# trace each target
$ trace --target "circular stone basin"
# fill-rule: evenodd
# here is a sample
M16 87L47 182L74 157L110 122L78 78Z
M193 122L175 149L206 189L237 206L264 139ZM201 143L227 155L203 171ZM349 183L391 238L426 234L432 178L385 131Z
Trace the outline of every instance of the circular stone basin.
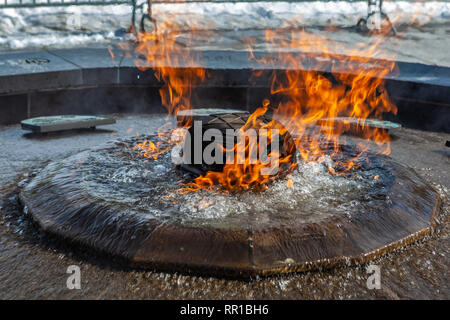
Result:
M338 175L329 174L328 167L333 161L325 156L320 163L304 163L298 159L299 167L286 177L272 182L267 190L261 193L252 191L227 193L220 190L208 191L204 190L182 194L180 182L187 182L192 177L172 164L170 152L166 152L154 160L145 158L132 148L139 140L135 138L110 143L103 147L83 152L49 164L21 191L20 199L38 225L46 231L108 253L128 259L132 265L179 271L192 271L219 275L248 276L300 271L366 262L429 234L439 207L439 195L412 170L383 156L369 154L359 160L359 169ZM342 146L343 153L349 157L357 151L348 146ZM144 137L156 141L157 137Z

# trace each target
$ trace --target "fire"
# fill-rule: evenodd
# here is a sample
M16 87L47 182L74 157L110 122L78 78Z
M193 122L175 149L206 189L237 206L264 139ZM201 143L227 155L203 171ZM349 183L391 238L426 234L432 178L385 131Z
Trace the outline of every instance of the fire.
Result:
M295 188L294 187L294 185L291 179L288 179L286 183L287 186L291 189Z
M139 58L135 60L136 65L139 69L144 71L151 68L155 71L155 77L164 84L159 91L161 96L162 104L168 109L168 117L172 115L176 116L179 111L191 109L192 89L205 79L205 70L199 66L199 57L188 49L177 45L176 40L178 33L171 30L171 24L167 22L162 22L159 26L157 33L141 33L138 37L138 43L135 49L136 54ZM190 33L191 36L196 33Z
M374 128L366 124L367 119L381 119L384 113L396 113L397 109L389 98L385 88L385 77L395 71L396 66L394 62L385 60L375 60L370 57L377 56L382 36L372 43L361 43L349 54L342 56L335 53L340 49L332 46L327 39L302 31L291 31L288 38L285 30L266 30L266 43L282 49L263 59L257 59L249 46L250 57L263 64L270 65L275 61L283 66L284 71L274 71L271 76L270 89L270 97L262 102L262 106L255 111L241 130L244 132L250 128L265 129L279 129L283 132L288 132L295 138L295 147L302 161L322 162L326 158L333 160L335 164L329 168L330 174L338 174L358 168L358 158L369 149L371 140L380 147L380 153L390 153L389 136L385 130ZM205 70L199 66L200 57L187 49L177 46L176 41L177 32L170 31L170 23L163 22L156 33L146 33L139 36L135 52L145 59L136 59L136 65L143 70L150 68L154 69L156 78L164 84L160 90L163 105L168 109L168 116L176 115L183 110L191 109L192 89L206 78ZM254 188L260 190L267 188L268 183L280 174L262 174L262 169L268 169L270 165L258 161L254 164L247 158L240 162L226 163L221 172L210 171L182 187L181 192L190 192L220 186L226 191L244 190ZM343 159L340 146L345 142L346 137L343 133L356 126L360 139L358 145L361 154L349 159ZM145 157L154 158L180 141L170 142L168 148L162 149L159 144L146 141L137 145L134 149L143 151ZM254 148L259 149L258 145L238 143L234 146L235 155L247 155ZM292 155L283 156L279 154L276 166L292 168L296 165ZM261 125L259 118L266 113L269 108L274 110L273 120L268 124ZM167 127L160 131L160 138L167 132ZM192 124L188 120L183 123L188 127ZM310 52L300 56L297 52ZM288 180L287 185L292 187L292 181ZM258 77L261 73L255 72L254 77Z
M144 153L144 157L150 158L157 159L159 154L159 150L155 144L152 141L146 140L142 143L140 143L133 147L133 150L143 150Z
M332 145L334 152L329 156L336 159L340 152L340 145L345 142L344 134L355 122L359 136L365 138L358 146L362 152L367 151L372 140L381 147L380 152L388 154L390 150L388 132L366 125L367 118L381 119L384 113L396 113L397 109L390 100L385 89L385 76L395 71L395 63L391 61L373 59L383 38L379 37L377 41L368 45L360 44L349 56L341 56L334 53L338 48L330 48L327 40L316 35L307 34L304 30L300 32L292 31L288 40L277 41L278 46L297 52L319 51L321 54L310 54L299 59L295 54L285 53L275 54L275 59L285 65L287 70L282 72L273 72L271 79L271 96L281 98L281 102L276 106L274 118L282 122L289 132L296 136L296 147L303 161L322 161L324 154L323 145ZM279 31L266 30L266 42L274 44L280 36ZM347 171L354 167L356 158L335 164ZM271 60L259 60L260 63L269 64ZM331 70L330 74L315 70ZM354 121L340 121L343 117ZM330 173L335 173L331 167Z
M244 138L248 129L258 129L259 135L270 145L269 141L276 138L272 136L274 131L271 129L276 129L278 134L285 135L288 131L277 122L273 120L267 124L262 124L259 118L267 112L268 107L262 107L257 109L248 119L244 126L239 130L238 134L240 142L236 143L232 149L231 157L224 166L222 172L210 171L194 179L194 181L185 185L181 192L191 192L203 189L210 189L216 185L221 186L224 191L238 191L252 189L262 191L266 189L268 183L276 178L282 173L286 173L296 166L292 159L293 147L286 142L285 145L285 150L275 150L271 149L267 156L275 161L263 161L259 158L253 158L249 156L252 154L258 154L261 147L260 140L248 141ZM224 152L230 151L222 146ZM285 139L291 136L286 135ZM285 151L283 155L280 151Z

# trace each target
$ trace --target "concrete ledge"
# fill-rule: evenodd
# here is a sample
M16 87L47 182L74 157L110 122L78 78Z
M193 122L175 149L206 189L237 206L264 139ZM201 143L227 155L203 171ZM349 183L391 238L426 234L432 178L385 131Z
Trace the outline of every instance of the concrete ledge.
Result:
M98 114L116 112L155 112L155 108L161 111L158 89L161 85L154 76L152 68L144 72L135 67L135 57L124 57L120 51L113 51L114 59L107 48L101 49L78 49L24 52L0 54L0 124L14 124L30 116L53 115L72 113ZM269 78L273 72L282 72L288 68L280 59L263 52L254 52L257 59L265 58L266 64L251 61L248 52L224 51L205 51L198 54L197 63L206 69L207 79L195 89L194 105L216 107L228 107L250 109L260 105L262 99L269 97ZM407 126L429 130L450 132L450 68L413 63L397 62L399 73L386 75L387 89L390 95L399 108L399 114L393 119ZM316 54L294 53L303 63L304 70L318 71L329 74L333 61ZM194 66L180 59L180 64L173 67L188 68ZM256 80L252 75L255 70L262 72Z

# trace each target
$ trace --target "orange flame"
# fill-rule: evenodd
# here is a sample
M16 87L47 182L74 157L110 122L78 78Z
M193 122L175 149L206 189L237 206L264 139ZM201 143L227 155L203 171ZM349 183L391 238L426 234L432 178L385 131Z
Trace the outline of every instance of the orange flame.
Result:
M253 158L249 156L252 154L259 154L261 146L259 140L249 141L245 140L245 133L249 128L257 129L260 137L264 136L269 145L272 140L272 129L276 129L279 134L284 136L286 129L273 120L267 124L262 124L259 118L267 112L267 107L262 107L257 109L248 119L244 126L240 130L240 142L236 143L232 149L231 158L228 158L221 172L209 171L204 175L197 177L191 182L185 185L186 187L180 190L183 193L196 191L202 189L210 189L216 185L221 186L224 191L234 191L247 190L252 188L256 190L262 191L266 189L268 183L278 177L281 173L285 173L297 165L292 162L292 154L287 150L287 155L282 157L281 150L271 150L266 156L274 161L263 161L259 158ZM228 150L222 146L224 152L228 154ZM280 171L280 167L284 167L284 171Z
M321 54L303 56L293 53L283 52L257 60L250 49L252 58L263 64L271 64L271 60L280 63L287 70L280 72L274 71L271 78L271 98L282 97L275 109L274 118L281 122L287 130L296 137L296 148L303 161L323 161L325 155L335 160L334 167L329 168L330 174L340 174L358 168L357 159L368 150L371 141L382 147L379 152L390 154L389 136L386 130L366 125L367 118L381 119L384 113L396 113L397 109L390 100L385 89L385 77L395 70L395 63L391 61L373 59L382 37L378 41L367 46L360 44L356 49L358 56L340 56L334 53L336 48L329 49L327 39L301 32L292 32L289 40L278 41L278 46L296 52L302 51L319 50ZM269 181L273 180L276 176L265 176L260 173L261 164L249 165L246 161L245 165L226 164L222 172L209 172L195 179L185 191L194 191L200 189L208 189L215 185L220 185L227 190L247 189L255 185L264 189ZM345 142L344 133L355 126L359 136L365 139L358 144L360 152L357 156L342 161L340 145ZM274 43L279 39L283 39L285 35L281 36L280 31L266 30L266 39L268 43ZM250 119L254 119L264 113L271 102L263 100L263 108L257 109ZM324 145L332 145L332 153L324 149ZM280 158L279 163L288 162L290 158ZM255 77L261 76L261 72L255 72ZM331 73L316 70L329 70ZM250 118L245 127L249 127ZM274 65L272 69L277 69Z
M365 120L369 118L381 119L384 113L396 113L397 109L390 100L385 89L385 82L384 78L395 70L395 62L369 58L375 55L382 37L378 38L377 42L367 45L361 44L353 51L359 55L341 56L335 54L336 48L329 48L327 41L320 38L316 35L312 36L303 30L302 32L292 32L289 41L281 41L281 46L298 51L309 51L311 45L320 50L320 55L309 54L306 58L299 59L293 54L281 53L275 56L289 69L283 72L273 72L271 86L271 95L282 97L282 101L278 105L275 115L297 139L297 149L304 161L313 161L322 157L324 153L320 146L323 139L334 146L336 156L339 152L339 147L345 140L343 133L349 130L351 126L356 126L359 135L367 140L359 144L362 151L367 151L370 141L374 141L383 148L382 153L389 153L389 136L385 130L368 126ZM279 36L277 31L266 30L266 38L269 43L274 43ZM355 159L350 159L346 165L350 169L353 165ZM332 75L319 71L314 70L330 70ZM353 121L341 121L342 117Z
M385 77L396 70L395 62L384 60L374 60L383 37L378 37L376 42L367 44L362 43L357 45L352 54L344 56L337 55L338 49L334 47L324 38L301 31L291 31L288 38L283 30L266 30L266 43L283 49L270 56L257 60L250 47L251 57L262 64L271 65L275 60L285 71L274 71L271 76L270 97L263 101L263 107L256 109L241 131L251 128L265 129L276 128L289 132L295 139L295 147L303 161L323 161L324 155L336 160L335 167L340 167L339 172L332 168L328 169L331 174L337 174L357 168L357 161L360 155L369 149L371 140L381 147L380 153L390 153L389 136L385 130L368 126L366 119L381 119L384 113L396 113L397 109L390 100L385 89ZM169 116L176 115L182 110L191 109L192 89L205 79L205 71L198 62L199 57L176 44L176 32L169 32L170 24L163 22L157 32L141 34L135 52L145 58L136 60L136 65L143 70L153 67L157 79L164 83L160 91L163 105L167 108ZM190 192L219 185L226 191L242 190L253 188L264 190L269 182L279 175L262 174L261 169L269 166L259 161L252 163L247 158L242 162L225 164L222 172L208 172L183 187L180 192ZM360 137L364 138L357 144L362 153L350 159L342 160L340 145L345 142L344 133L355 126ZM144 151L146 157L154 158L168 149L161 150L159 145L145 141L134 148ZM274 120L267 124L262 125L258 118L265 114L269 106L274 109ZM239 143L234 146L235 154L249 154L250 149L260 147ZM278 157L277 167L291 163L293 159L290 155L285 157ZM322 147L332 145L332 153ZM321 52L299 55L297 52ZM261 72L255 72L254 77L260 76ZM272 106L274 100L280 101ZM184 125L189 126L189 120Z

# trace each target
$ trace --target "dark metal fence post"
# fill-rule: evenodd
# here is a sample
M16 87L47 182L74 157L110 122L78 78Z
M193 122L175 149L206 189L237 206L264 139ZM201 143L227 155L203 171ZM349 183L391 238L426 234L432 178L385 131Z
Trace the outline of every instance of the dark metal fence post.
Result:
M388 16L384 12L382 8L383 0L368 0L368 13L366 18L362 18L358 21L357 26L358 31L363 32L380 31L381 25L375 26L375 30L370 30L370 26L374 24L373 19L379 18L378 22L381 24L382 20L384 20L388 27L388 32L389 32L395 35L396 33L395 29L390 20Z
M153 17L152 8L152 4L173 3L192 3L197 2L208 3L224 3L228 2L232 3L243 2L255 2L259 0L173 0L147 0L138 5L138 0L58 0L46 0L38 2L35 0L27 1L19 0L11 4L8 0L0 0L0 9L4 8L47 7L51 7L77 5L105 5L128 4L132 5L132 12L130 32L136 33L139 32L149 32L149 30L145 30L147 21L153 24L153 32L157 32L157 20ZM357 24L357 30L364 32L368 32L370 28L374 26L374 19L376 18L383 21L388 27L390 32L394 34L396 33L394 28L387 15L383 12L382 8L383 0L368 0L368 13L366 17L359 20ZM277 2L281 1L294 2L312 1L310 0L260 0L263 2ZM143 10L145 4L148 4L147 12L143 12L140 21L136 12L138 9ZM138 19L140 25L136 25Z
M134 33L136 32L135 28L136 24L135 25L136 19L136 10L137 0L131 0L132 6L132 13L131 24L131 28L134 30L130 30Z

